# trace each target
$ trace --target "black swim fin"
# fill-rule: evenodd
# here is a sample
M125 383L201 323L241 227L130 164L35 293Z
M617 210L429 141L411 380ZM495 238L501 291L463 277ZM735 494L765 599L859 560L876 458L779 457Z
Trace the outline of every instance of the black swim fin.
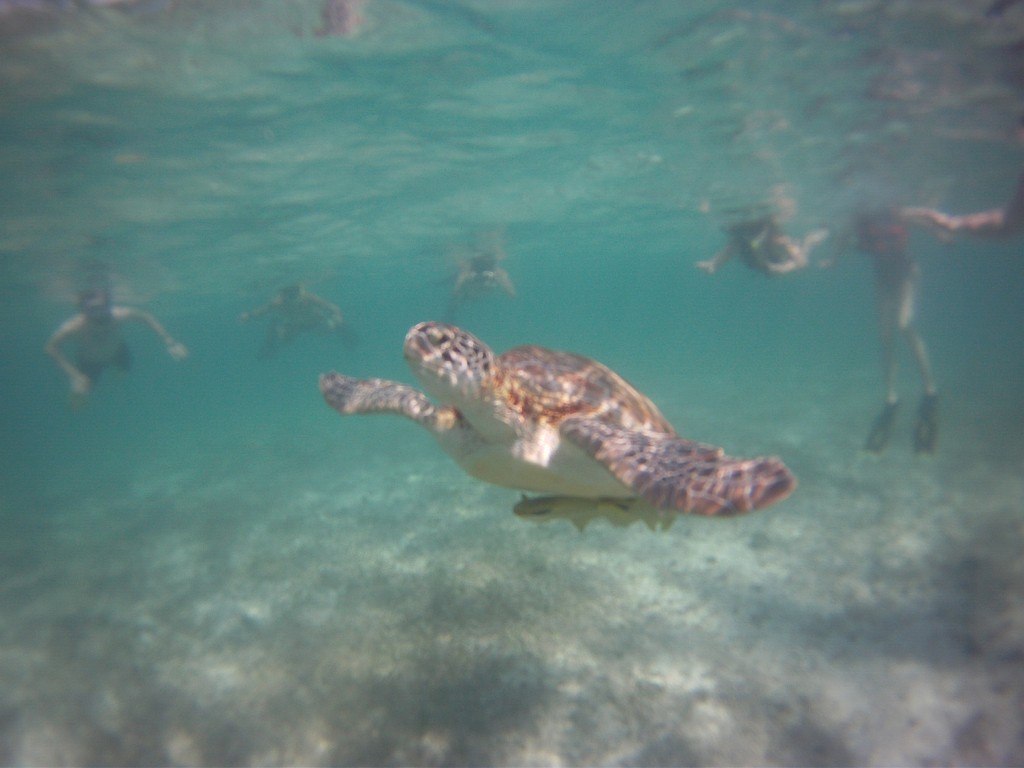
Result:
M864 447L868 451L874 453L881 453L887 446L890 440L899 404L895 402L886 404L880 414L876 417Z
M924 395L919 406L917 419L914 429L914 449L916 453L934 453L937 445L938 429L938 419L937 394L932 393Z

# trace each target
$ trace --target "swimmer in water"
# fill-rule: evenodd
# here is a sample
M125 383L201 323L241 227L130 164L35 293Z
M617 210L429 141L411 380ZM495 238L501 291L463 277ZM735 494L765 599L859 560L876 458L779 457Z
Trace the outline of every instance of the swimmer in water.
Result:
M240 316L242 322L265 316L270 317L263 343L257 357L262 360L273 356L282 345L289 343L300 334L308 332L347 335L349 330L339 307L304 288L301 284L296 283L283 288L267 303L251 311L245 312Z
M697 262L696 266L709 274L713 274L723 265L733 258L738 257L750 268L768 275L782 275L805 268L810 264L809 257L810 251L828 236L828 230L821 229L811 232L799 244L784 234L774 215L742 222L728 226L725 231L729 238L725 247L709 260Z
M112 305L109 289L91 289L79 293L79 312L64 322L47 342L45 350L69 376L71 381L70 405L76 409L84 406L88 395L104 369L111 367L123 372L130 370L132 359L131 352L121 335L121 327L128 322L140 322L150 327L165 343L168 353L176 360L183 360L189 355L186 347L174 339L152 315L136 308ZM69 340L78 345L74 363L62 352L62 345Z
M897 209L887 208L861 214L855 219L854 232L857 250L871 257L875 278L877 309L882 352L882 361L886 395L883 409L874 422L865 445L866 451L880 454L889 443L899 404L896 381L895 335L900 331L908 343L921 376L923 391L913 432L915 453L933 453L937 447L938 427L938 408L937 393L925 345L913 322L919 267L908 251L908 235L905 223Z
M492 233L486 238L487 242L475 247L468 256L460 260L451 291L446 316L452 317L458 308L469 301L473 301L495 291L501 291L511 298L516 297L516 289L507 271L499 265L506 255L500 231Z

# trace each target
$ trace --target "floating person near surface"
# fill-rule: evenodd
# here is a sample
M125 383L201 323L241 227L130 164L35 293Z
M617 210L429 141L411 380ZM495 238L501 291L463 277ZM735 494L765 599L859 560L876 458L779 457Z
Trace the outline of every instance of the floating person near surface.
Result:
M324 0L321 9L321 18L322 26L315 31L315 36L320 37L350 37L357 32L363 23L362 7L365 0Z
M430 431L444 450L470 475L496 485L564 497L551 501L555 512L567 503L564 496L609 501L640 498L662 512L691 513L708 516L728 516L766 507L790 495L797 481L778 458L737 459L725 455L721 449L681 438L652 402L606 366L583 356L532 346L518 346L497 357L480 339L454 326L433 321L415 325L405 337L404 358L435 403L414 387L382 379L356 379L333 372L320 376L320 389L327 403L341 414L388 413L407 417Z
M79 296L79 312L64 322L47 342L45 350L71 378L70 404L74 409L84 406L88 395L104 369L111 367L126 373L132 364L131 352L121 335L121 326L127 322L140 322L146 324L165 342L168 353L177 361L189 356L186 347L175 340L155 318L147 312L131 307L113 305L109 288L83 290ZM64 355L61 346L71 339L78 345L74 364Z
M933 453L937 445L938 431L938 406L937 393L925 345L914 323L914 315L919 268L908 249L908 235L905 223L896 208L886 208L857 215L853 231L857 250L870 256L873 264L885 391L885 404L873 424L865 445L866 451L880 454L889 444L899 405L899 397L896 388L896 365L895 337L898 332L902 333L908 343L921 376L923 392L914 429L914 450L919 453Z
M828 237L828 230L819 229L807 234L799 244L783 232L776 217L770 215L738 222L723 228L729 238L725 247L709 260L697 262L696 266L709 274L713 274L723 265L737 256L750 268L768 275L786 274L810 266L809 255L811 250Z
M486 235L485 241L473 248L469 255L460 259L450 295L447 316L452 317L457 309L467 302L476 300L497 290L503 291L510 298L516 297L516 289L508 273L500 264L506 257L501 230Z
M257 355L258 359L265 359L275 355L282 345L289 343L302 333L337 334L348 337L350 332L339 307L309 291L300 284L296 283L284 287L267 303L253 310L241 313L240 320L244 322L265 316L269 319L263 343Z

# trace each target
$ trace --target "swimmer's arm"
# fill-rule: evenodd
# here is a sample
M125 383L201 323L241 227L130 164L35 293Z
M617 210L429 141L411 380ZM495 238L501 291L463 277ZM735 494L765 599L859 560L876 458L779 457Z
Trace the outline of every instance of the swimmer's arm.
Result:
M782 237L774 244L786 252L787 260L776 262L768 261L764 265L768 272L775 274L785 274L805 268L809 263L807 256L803 248L788 237Z
M987 211L978 212L964 215L947 217L951 231L959 233L964 232L974 236L983 237L1002 237L1014 234L1014 229L1008 225L1004 209L996 209Z
M938 210L922 207L904 207L899 212L899 218L909 224L924 227L941 239L945 239L957 229L956 217L951 216Z
M241 314L240 318L243 322L253 318L261 317L277 307L281 303L279 299L275 299L253 310Z
M807 267L811 265L810 255L812 250L829 237L829 230L825 228L820 228L807 234L799 244L790 241L792 260L788 265L787 271L793 271ZM819 267L828 266L830 259L819 259L817 263Z
M505 292L510 298L514 298L516 295L516 290L508 273L501 269L497 269L496 272L496 276L499 284Z
M88 378L64 356L60 346L66 339L80 332L84 325L84 320L81 315L76 315L63 323L51 337L45 346L45 350L67 374L74 382Z
M164 342L170 355L179 360L188 356L188 349L173 338L156 318L144 311L128 307L116 307L112 310L115 319L119 321L130 320L146 323Z
M461 296L464 288L469 281L475 276L475 272L463 265L456 277L452 290L452 296L455 297Z
M340 317L342 314L339 307L332 303L315 294L309 293L306 296L307 299L330 313Z
M805 254L809 256L811 251L829 237L830 233L828 229L823 227L815 230L805 235L801 246Z
M721 266L732 258L735 252L735 248L734 244L730 242L710 260L702 261L696 263L697 268L701 269L709 274L713 274Z
M322 310L326 315L327 321L332 328L336 328L341 327L344 323L344 317L342 312L338 306L312 293L307 293L305 297L307 301Z
M1009 215L1006 209L995 209L960 215L951 215L933 209L913 207L901 209L901 217L907 222L930 229L941 239L948 239L950 235L964 233L978 237L1009 237L1024 231L1024 217L1017 216Z

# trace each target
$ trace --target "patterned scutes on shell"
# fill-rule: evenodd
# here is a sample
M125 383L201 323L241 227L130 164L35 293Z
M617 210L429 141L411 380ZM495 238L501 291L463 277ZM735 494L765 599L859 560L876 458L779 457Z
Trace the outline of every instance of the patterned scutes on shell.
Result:
M494 396L503 400L527 422L557 425L570 416L595 417L628 428L639 428L674 436L675 430L651 401L620 376L601 364L587 357L525 344L510 350L500 356L494 374Z

